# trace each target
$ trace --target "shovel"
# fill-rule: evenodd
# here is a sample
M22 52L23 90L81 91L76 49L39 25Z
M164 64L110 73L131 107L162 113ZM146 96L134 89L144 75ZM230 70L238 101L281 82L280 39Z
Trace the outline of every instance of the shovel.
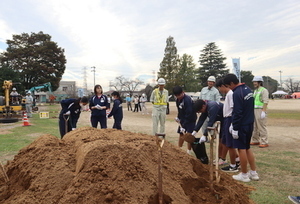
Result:
M65 123L65 134L69 133L68 132L68 123L70 116L69 114L64 114L63 116ZM61 139L62 139L62 138L61 137Z
M210 162L211 160L210 167L210 176L211 188L213 191L213 172L214 174L213 165L213 144L215 139L216 141L215 154L216 168L215 166L216 183L219 183L220 179L220 176L218 171L219 147L219 136L218 129L220 122L221 121L216 121L213 127L207 127L208 130L213 131L213 134L211 135L210 146Z
M158 202L159 204L163 204L163 196L162 179L162 149L165 139L165 134L156 133L155 135L156 137L156 141L158 148L159 153L158 160Z

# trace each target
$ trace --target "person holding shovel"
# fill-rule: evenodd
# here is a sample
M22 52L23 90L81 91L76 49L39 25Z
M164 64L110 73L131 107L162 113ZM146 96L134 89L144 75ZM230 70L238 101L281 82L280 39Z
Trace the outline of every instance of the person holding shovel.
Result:
M87 97L81 97L83 98L73 99L66 99L61 101L61 106L62 108L59 115L59 127L61 138L61 140L66 133L75 129L81 112L81 108L86 105L87 105L88 101Z
M173 89L173 93L176 98L176 105L178 112L178 114L175 120L179 125L177 132L179 135L178 146L182 148L184 141L184 134L187 133L192 133L196 122L197 116L195 112L193 110L193 102L192 98L184 93L182 87L176 85ZM191 155L191 151L192 147L191 143L187 143L187 153Z

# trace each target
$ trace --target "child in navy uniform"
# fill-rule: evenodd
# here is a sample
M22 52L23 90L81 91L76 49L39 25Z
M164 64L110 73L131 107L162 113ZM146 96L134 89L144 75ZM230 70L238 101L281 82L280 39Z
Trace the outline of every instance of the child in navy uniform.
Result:
M114 121L113 128L116 129L121 130L121 123L123 118L123 114L122 105L123 102L120 96L119 92L115 91L112 93L113 107L109 115L108 114L108 118L111 118L113 115Z
M259 177L256 171L256 166L254 154L250 148L250 143L252 135L253 130L254 116L254 101L253 94L250 88L243 83L240 83L235 74L229 74L225 76L223 81L226 87L230 88L233 92L233 101L232 120L232 124L229 129L229 131L232 135L233 139L233 148L237 148L240 158L241 173L237 175L233 175L234 179L239 181L248 182L251 180L259 180ZM250 166L250 170L251 171L247 172L247 166L248 162Z
M103 95L103 91L101 86L99 85L95 85L94 90L95 95L90 99L89 107L91 111L91 123L92 127L97 128L98 124L99 122L102 130L103 129L107 128L107 120L106 109L110 109L107 96Z
M59 126L61 138L68 132L75 129L81 112L81 107L84 106L88 103L88 99L85 97L81 97L83 98L73 99L66 99L61 101L61 105L62 109L59 116ZM66 121L68 121L67 130L65 129L66 127Z

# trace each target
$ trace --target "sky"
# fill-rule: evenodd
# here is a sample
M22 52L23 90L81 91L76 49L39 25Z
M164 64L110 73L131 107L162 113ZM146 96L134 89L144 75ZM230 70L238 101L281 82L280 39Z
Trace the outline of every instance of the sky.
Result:
M88 88L92 89L94 85L94 75L96 84L101 84L105 92L109 89L109 83L114 81L116 77L121 76L130 79L139 79L147 83L153 83L163 58L166 45L166 39L170 36L174 37L179 55L188 54L193 56L195 65L199 67L199 57L205 45L214 41L226 58L227 67L232 70L232 58L240 58L241 70L252 71L253 75L269 76L279 81L281 76L282 81L291 78L300 81L300 0L223 0L129 0L42 0L0 0L0 52L5 51L7 47L6 40L12 39L12 35L24 33L37 33L41 31L52 36L52 40L64 49L67 61L66 68L62 80L76 81L78 86L84 86L84 70L86 70L86 80ZM96 67L94 73L91 67Z

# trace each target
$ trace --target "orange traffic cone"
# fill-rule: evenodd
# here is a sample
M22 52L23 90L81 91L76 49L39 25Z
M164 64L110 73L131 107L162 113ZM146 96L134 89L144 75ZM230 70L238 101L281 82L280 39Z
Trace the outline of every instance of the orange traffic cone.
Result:
M30 126L29 120L28 120L26 112L24 112L23 117L23 126Z

